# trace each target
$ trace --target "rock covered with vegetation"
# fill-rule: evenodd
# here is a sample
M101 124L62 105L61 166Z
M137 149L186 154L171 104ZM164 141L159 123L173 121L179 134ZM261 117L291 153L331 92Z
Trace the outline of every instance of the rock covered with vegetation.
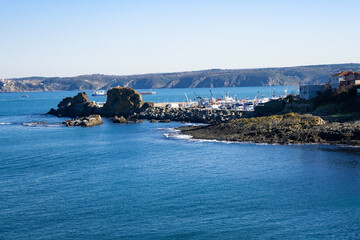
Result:
M64 123L67 127L77 126L86 127L94 126L104 124L100 115L90 115L90 116L73 119L66 120Z
M180 128L183 134L187 134L192 136L197 139L212 139L230 141L248 142L278 144L317 143L326 143L339 144L360 145L360 122L346 123L327 123L322 118L308 114L303 115L292 113L260 117L245 118L217 124L205 126L198 126L184 127Z

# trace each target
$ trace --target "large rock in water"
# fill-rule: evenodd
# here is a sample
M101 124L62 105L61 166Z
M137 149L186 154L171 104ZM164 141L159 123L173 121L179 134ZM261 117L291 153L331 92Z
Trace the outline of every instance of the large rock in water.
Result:
M109 117L122 116L126 118L130 117L148 108L154 107L154 102L143 102L141 96L137 91L130 88L124 87L118 87L110 89L107 93L107 100L103 107L98 107L94 102L90 102L88 97L85 92L78 93L75 97L67 97L62 100L58 105L58 109L56 110L52 108L47 114L49 114L61 117L83 117L96 114L100 114L102 116Z
M107 93L107 100L103 107L101 112L103 116L111 117L118 116L122 116L127 117L132 115L141 111L145 108L151 107L155 104L147 102L143 102L140 94L136 90L126 87L117 87L110 89Z
M81 92L76 95L77 96L71 97L67 97L62 100L58 105L58 110L52 109L48 112L48 114L55 115L61 117L81 117L88 116L93 114L97 114L100 112L100 108L96 106L93 102L90 102L88 97L86 93L85 92Z

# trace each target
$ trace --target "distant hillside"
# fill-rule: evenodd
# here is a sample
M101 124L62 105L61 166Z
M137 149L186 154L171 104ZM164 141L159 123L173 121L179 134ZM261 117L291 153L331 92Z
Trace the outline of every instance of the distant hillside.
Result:
M116 86L128 86L137 89L176 88L192 88L215 87L265 86L294 85L301 83L323 83L327 81L330 75L345 70L356 71L360 71L360 64L351 63L347 64L320 65L277 68L248 69L226 70L219 69L187 72L150 74L126 76L108 75L95 74L61 78L57 77L48 78L42 77L33 77L12 79L0 81L0 92L48 91L85 90L100 89L109 89Z

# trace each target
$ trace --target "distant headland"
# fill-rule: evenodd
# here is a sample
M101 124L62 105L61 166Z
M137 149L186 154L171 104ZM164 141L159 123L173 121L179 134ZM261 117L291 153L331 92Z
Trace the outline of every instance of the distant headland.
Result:
M107 90L119 86L140 89L171 88L196 88L258 86L269 86L292 85L305 84L324 83L328 80L330 75L336 72L340 72L345 70L354 71L360 71L360 63L317 65L277 68L241 69L226 70L218 69L170 73L159 73L125 76L96 74L71 77L33 77L2 79L0 81L0 92L20 92L43 91L70 91L102 89Z

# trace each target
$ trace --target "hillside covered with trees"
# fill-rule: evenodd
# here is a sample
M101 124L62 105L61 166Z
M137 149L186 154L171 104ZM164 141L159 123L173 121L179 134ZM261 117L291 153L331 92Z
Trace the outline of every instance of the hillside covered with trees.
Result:
M0 82L0 92L50 91L85 90L100 89L109 89L116 86L126 86L137 89L176 88L194 88L217 87L265 86L294 85L309 83L323 83L327 81L330 75L346 70L353 71L360 71L360 64L354 63L349 64L318 65L278 68L244 69L227 70L217 69L198 71L170 73L162 73L122 76L97 74L72 77L34 77L11 79L5 79Z

